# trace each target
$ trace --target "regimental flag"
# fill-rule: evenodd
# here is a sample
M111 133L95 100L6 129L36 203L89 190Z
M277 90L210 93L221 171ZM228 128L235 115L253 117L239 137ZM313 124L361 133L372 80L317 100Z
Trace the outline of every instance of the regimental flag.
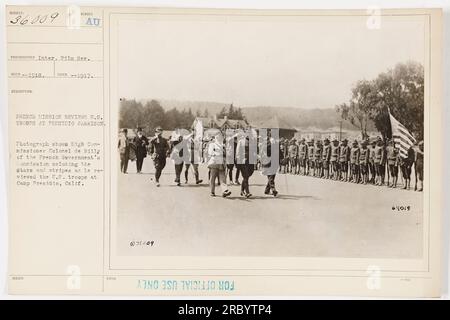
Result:
M409 131L396 119L392 115L389 110L390 121L392 132L392 137L395 144L399 149L400 155L404 158L408 158L408 150L413 147L416 141Z

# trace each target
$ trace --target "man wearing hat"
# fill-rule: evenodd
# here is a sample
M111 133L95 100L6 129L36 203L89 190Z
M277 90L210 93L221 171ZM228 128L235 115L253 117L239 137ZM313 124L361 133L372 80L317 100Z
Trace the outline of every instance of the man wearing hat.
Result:
M181 174L183 169L184 163L184 150L187 149L187 142L181 134L174 132L171 137L170 144L169 142L170 149L169 153L171 158L174 162L175 170L175 182L177 186L181 186ZM190 135L186 138L188 138L192 135Z
M314 176L319 177L321 177L322 173L322 152L323 148L322 144L320 140L317 140L316 145L314 149Z
M308 143L307 153L308 159L308 166L307 175L312 174L314 174L314 167L315 169L314 162L314 139L311 139Z
M391 138L388 142L388 145L386 149L387 162L390 175L392 178L392 184L390 184L389 177L387 183L388 187L391 187L396 188L398 176L399 153L398 147L397 149L395 146L394 142Z
M378 136L377 143L377 144L374 151L374 163L376 175L375 181L375 185L381 186L383 183L385 156L383 140L379 137Z
M359 149L357 140L354 140L353 144L352 142L352 147L350 151L350 164L352 176L351 182L356 183L360 182L359 181L359 165L360 147Z
M339 159L339 166L340 172L339 176L341 177L341 181L348 181L348 164L350 157L350 148L348 145L348 140L344 139L341 144L340 148Z
M143 132L142 128L138 128L137 131L137 135L133 138L133 143L135 147L136 159L136 163L137 173L140 174L142 169L143 161L147 154L147 147L149 143L148 139L147 138L143 133Z
M306 139L302 138L299 145L299 173L301 172L302 175L306 175L307 173L306 169L307 151L308 148L306 144L305 145L305 140Z
M416 155L415 161L416 181L416 185L415 190L420 191L418 192L423 191L423 167L424 159L423 161L424 155L424 144L423 140L418 143L418 147L416 148L415 157ZM418 190L417 187L417 183L418 185Z
M371 144L369 148L369 164L370 178L369 182L373 184L375 183L376 172L375 167L374 161L375 155L376 142L374 139Z
M120 168L122 173L126 174L128 165L130 150L130 146L127 135L127 130L128 129L125 128L121 129L118 141L118 148L120 156Z
M162 136L162 129L159 125L155 130L155 135L149 142L149 151L154 164L155 170L155 178L156 186L159 187L160 185L159 181L162 171L166 164L166 159L168 155L169 151L169 144L167 140Z
M368 146L368 141L364 140L361 145L362 145L361 149L360 150L359 161L359 165L360 173L362 178L361 183L366 184L367 184L369 178L368 176L370 155L370 151L367 146Z
M404 182L404 186L403 189L410 189L410 184L411 176L412 166L414 163L415 158L415 154L414 149L410 147L407 152L407 157L404 157L400 156L399 158L399 162L403 177Z
M289 144L288 152L289 158L289 173L294 174L296 174L297 170L297 166L298 148L295 138L292 138Z
M264 192L267 195L272 194L275 198L278 194L278 191L276 190L275 183L275 179L278 168L279 163L280 162L276 161L277 155L272 153L272 149L273 150L280 147L277 146L277 141L271 137L271 133L269 131L264 142L262 143L266 145L262 147L261 152L261 165L262 167L261 174L267 176L267 183Z
M281 137L279 141L279 172L282 173L286 173L286 166L288 161L287 156L286 146L284 137Z
M331 154L331 147L330 142L328 138L325 138L324 143L322 154L322 160L323 176L325 179L329 179L330 177L329 173Z
M335 181L339 179L339 151L340 147L339 146L339 142L337 139L333 139L331 147L330 161L331 165L332 173L332 177Z

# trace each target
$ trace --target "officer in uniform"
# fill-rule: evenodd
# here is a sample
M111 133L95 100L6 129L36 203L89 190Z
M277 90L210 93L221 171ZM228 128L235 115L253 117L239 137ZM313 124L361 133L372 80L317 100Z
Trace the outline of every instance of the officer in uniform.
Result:
M388 145L386 149L386 152L388 168L390 175L392 178L392 184L390 184L389 178L387 182L388 187L391 187L396 188L397 185L398 175L399 151L395 146L394 142L392 139L388 141Z
M154 164L155 170L155 178L156 186L159 187L160 185L159 181L162 171L166 164L166 159L170 150L168 141L162 135L162 128L158 126L155 131L155 135L149 142L149 151Z
M331 147L330 142L328 138L325 138L324 143L322 154L322 160L323 176L325 179L329 179L330 177L329 171L330 167L331 151Z
M335 138L332 142L331 150L330 161L332 172L332 177L335 181L339 179L339 150L340 152L339 141Z
M348 145L348 140L344 139L341 144L340 148L339 159L339 165L340 173L339 175L341 179L341 181L348 181L348 164L350 157L350 148Z
M368 178L369 169L370 151L367 146L368 146L368 141L363 141L362 144L360 151L359 161L360 171L362 178L361 183L366 184L368 183L369 177Z
M303 137L300 142L299 149L299 173L303 174L301 175L306 175L307 173L306 169L307 153L308 146L305 144L305 140Z
M352 176L351 182L356 183L360 182L359 181L359 165L360 147L359 149L357 140L354 140L353 144L352 142L352 147L350 151L350 164Z

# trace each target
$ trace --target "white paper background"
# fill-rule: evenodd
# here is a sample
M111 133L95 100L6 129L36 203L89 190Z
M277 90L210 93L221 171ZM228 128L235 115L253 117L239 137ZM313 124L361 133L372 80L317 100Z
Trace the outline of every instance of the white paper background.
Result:
M6 292L7 266L7 178L7 163L8 159L7 148L7 100L5 18L5 5L55 5L76 4L82 6L140 6L226 8L279 9L365 9L371 6L378 6L382 8L433 8L440 7L444 8L444 75L444 119L442 119L446 124L450 123L450 32L450 0L386 0L382 1L370 0L342 0L338 2L331 0L298 1L292 0L170 0L165 1L143 0L119 1L115 0L79 1L8 1L0 0L0 102L0 246L0 299L18 299L35 298L31 296L27 297L8 296ZM443 297L448 299L450 283L449 276L450 254L450 197L445 196L450 193L450 171L448 167L444 168L444 221L443 286ZM445 159L450 158L450 145L445 142ZM450 127L444 124L444 133L446 137L450 137ZM304 298L310 299L315 297L290 297L291 299ZM37 297L43 299L56 297ZM141 299L156 299L154 298L144 297ZM70 297L70 299L78 299L78 297ZM172 297L168 299L176 299L179 297ZM207 299L205 296L197 299ZM245 297L251 299L257 297ZM67 299L69 297L58 297ZM122 298L135 299L129 297Z

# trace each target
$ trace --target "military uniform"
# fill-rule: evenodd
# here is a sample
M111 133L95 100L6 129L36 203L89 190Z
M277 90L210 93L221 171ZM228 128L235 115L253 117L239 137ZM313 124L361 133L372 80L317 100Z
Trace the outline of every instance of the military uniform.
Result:
M331 158L331 146L328 139L325 139L322 154L322 166L324 173L324 177L327 179L329 179L330 160Z
M411 169L414 162L415 157L415 153L412 147L411 146L408 150L406 159L405 157L400 156L400 168L401 168L404 181L404 188L402 189L409 189L410 187Z
M348 181L348 164L350 156L350 148L347 144L347 140L344 140L340 148L339 160L340 174L345 176L340 177L342 181Z
M360 149L359 162L360 171L362 178L362 183L367 184L368 180L369 167L370 155L370 151L367 147L367 143L363 141L362 148Z
M330 160L333 177L333 179L337 180L339 177L339 159L340 147L338 143L338 140L334 139L336 140L333 140L333 144L331 145L331 149Z
M296 140L291 140L291 141L288 148L289 162L289 172L295 174L297 170L297 163L298 151L298 147L295 141Z
M314 173L315 164L314 161L314 150L315 148L313 144L313 141L309 141L307 150L308 162L308 175L309 173L309 172Z
M359 182L359 164L360 148L358 147L358 143L355 141L350 151L350 163L352 175L352 182L357 183Z
M381 140L379 140L376 147L375 146L374 155L374 163L376 175L375 184L378 185L382 185L382 177L384 174L384 164L385 160L384 159L385 157L384 148L383 144Z
M397 184L398 174L399 155L399 151L391 142L386 149L387 163L390 175L392 177L393 181L391 185L389 185L389 181L388 180L388 185L389 187L393 187L395 188Z
M319 139L319 142L318 140L314 149L314 161L315 163L314 176L319 176L321 175L322 165L322 151L323 149L321 144Z
M302 174L305 175L306 173L306 168L307 154L307 150L308 148L303 138L299 146L299 166L302 170Z
M416 180L416 186L415 190L417 187L417 181L419 185L417 191L423 191L423 178L424 160L423 145L423 141L422 141L418 143L418 150L416 150L415 154L416 156L415 160Z
M373 141L371 145L369 148L369 165L370 177L370 181L371 183L375 183L376 172L374 163L375 153L376 143L374 142Z

